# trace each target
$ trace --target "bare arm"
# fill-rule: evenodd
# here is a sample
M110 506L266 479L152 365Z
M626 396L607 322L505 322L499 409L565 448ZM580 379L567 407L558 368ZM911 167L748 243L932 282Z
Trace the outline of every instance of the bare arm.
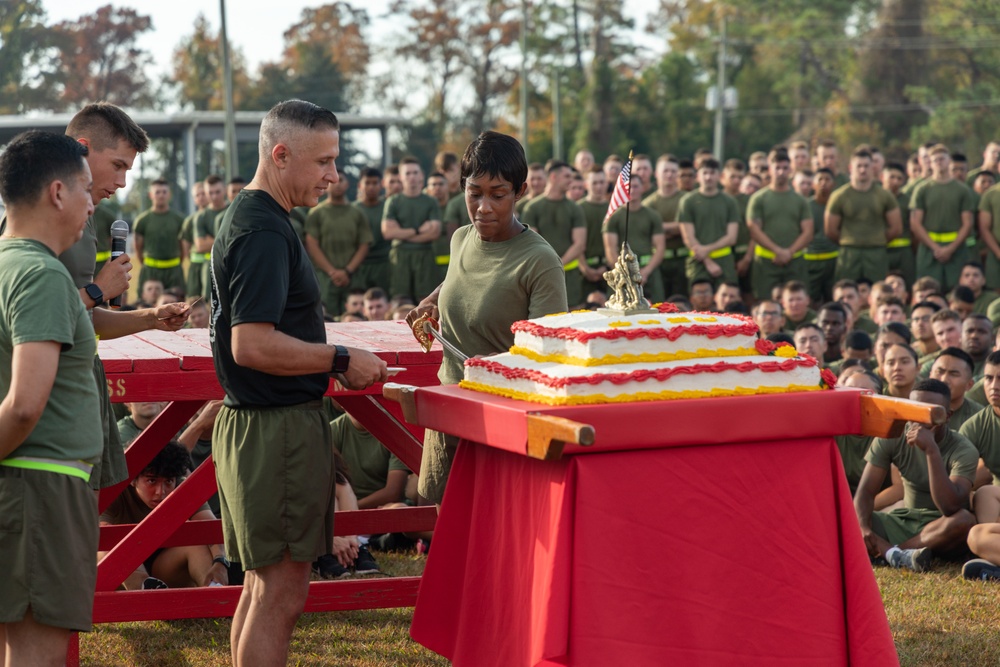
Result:
M614 265L618 258L619 240L618 234L614 232L605 232L602 234L605 256L610 265Z
M330 263L320 247L318 240L310 234L306 234L306 249L309 256L315 266L328 276L334 271L335 267Z
M168 331L176 331L183 327L187 320L190 313L190 306L185 303L173 303L154 308L150 308L131 311L115 311L97 307L93 311L93 320L95 332L104 339L112 339L153 329Z
M143 260L144 240L144 235L136 233L134 237L135 254L137 259L137 263L142 264Z
M408 228L404 228L399 225L398 221L386 218L382 220L381 227L383 238L387 240L412 240L419 234L418 230Z
M979 235L989 250L995 257L1000 258L1000 244L994 236L992 230L992 214L988 211L980 211L978 217Z
M442 224L440 220L428 220L423 223L417 231L416 235L409 239L410 242L425 243L433 241L440 237L441 234Z
M938 446L931 431L923 427L911 425L906 437L908 445L920 448L926 455L928 471L928 482L932 498L935 504L944 516L950 516L967 507L971 484L967 479L960 477L949 477Z
M409 473L404 470L389 470L386 483L383 488L376 491L365 497L357 500L359 509L367 509L376 508L387 503L394 502L398 502L403 495L408 477Z
M855 509L862 535L869 555L874 556L882 555L885 545L885 541L872 531L872 515L874 508L874 501L888 471L884 468L867 463L865 467L854 498Z
M196 251L200 253L210 253L214 242L214 237L210 235L204 235L202 236L195 236L194 243Z
M234 361L239 365L276 376L290 376L329 372L332 367L335 351L333 347L322 343L309 343L280 332L270 323L243 323L232 327L232 348ZM386 379L386 363L368 351L348 347L351 358L350 365L344 376L345 384L350 388L364 388Z
M571 230L571 236L572 242L570 246L564 254L561 259L564 266L575 260L583 259L583 254L586 247L587 235L587 231L586 227L576 227Z
M792 255L806 248L814 237L814 223L811 217L800 220L800 234L788 249Z
M824 230L827 237L835 243L840 243L841 216L832 213L828 210L825 212L824 223Z
M887 226L886 234L887 240L890 240L901 237L903 233L902 216L899 207L886 213L885 219Z
M665 238L663 234L654 234L652 238L653 248L653 252L650 260L646 266L641 268L640 272L645 279L656 270L662 262L665 251Z
M128 254L122 255L106 263L94 279L94 283L100 288L106 301L123 294L128 289L131 276L130 272L132 267ZM81 299L88 310L94 309L96 304L87 294L83 288L79 290Z
M55 381L60 357L61 345L54 341L40 341L14 345L12 357L10 388L0 404L0 459L6 458L22 444L35 427L45 408Z
M924 215L924 211L920 209L914 209L910 211L910 228L912 236L921 244L933 250L938 246L931 238L923 225Z

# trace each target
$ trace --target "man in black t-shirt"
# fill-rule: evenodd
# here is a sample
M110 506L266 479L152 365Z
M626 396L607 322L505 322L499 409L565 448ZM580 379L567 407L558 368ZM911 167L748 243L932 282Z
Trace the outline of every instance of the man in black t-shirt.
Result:
M305 101L282 101L268 112L260 128L259 165L254 178L229 206L218 228L211 257L213 304L211 337L217 375L226 395L214 428L213 445L227 554L247 571L242 595L233 620L231 633L233 664L285 664L291 633L306 601L311 564L321 555L331 553L334 476L331 435L321 403L332 373L338 373L344 386L360 389L386 379L386 363L365 350L327 346L318 284L308 258L291 225L289 211L296 206L315 206L328 185L338 180L335 160L339 153L339 124L333 113Z

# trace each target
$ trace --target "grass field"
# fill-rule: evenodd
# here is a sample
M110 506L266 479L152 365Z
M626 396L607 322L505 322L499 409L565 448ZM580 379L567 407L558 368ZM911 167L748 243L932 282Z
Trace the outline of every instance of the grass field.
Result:
M1000 665L1000 585L964 581L960 575L960 565L937 563L932 573L920 574L877 567L876 574L903 667L982 667ZM293 638L289 665L316 666L387 667L445 665L449 662L415 643L407 635L412 609L381 610L303 615ZM229 618L146 623L131 623L99 626L95 632L81 636L81 665L98 667L216 667L229 664ZM422 556L377 555L382 570L397 576L419 575L423 568Z

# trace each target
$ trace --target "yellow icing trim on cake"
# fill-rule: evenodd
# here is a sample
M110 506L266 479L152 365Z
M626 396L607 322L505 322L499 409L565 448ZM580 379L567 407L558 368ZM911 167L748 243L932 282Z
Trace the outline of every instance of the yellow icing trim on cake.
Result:
M792 346L788 345L784 345L776 348L774 352L774 356L785 358L793 358L798 356L798 351Z
M707 358L737 356L761 356L759 352L754 348L743 347L729 350L713 350L701 349L689 351L612 355L608 355L598 358L581 358L559 353L547 354L541 354L533 350L520 346L515 345L508 350L511 354L522 356L540 362L548 362L585 367L618 364L664 362L702 358Z
M709 391L698 391L694 390L682 391L640 392L612 397L601 394L555 397L532 393L499 388L465 380L459 382L460 387L474 391L491 394L513 399L550 405L571 405L600 404L695 398L722 397L764 394L790 393L823 390L819 385L789 385L785 387L763 387L751 388L737 387L729 389L720 388Z
M632 326L632 323L627 321L616 321L612 322L608 322L608 326L614 328L628 327Z
M543 317L552 317L564 315L568 314L564 310L563 312L559 312L551 313L543 315Z
M661 322L657 320L641 320L637 323L643 325L657 325L661 324Z
M667 321L674 324L687 323L692 322L689 318L685 316L677 316L673 317L667 317Z
M717 317L711 316L702 316L700 317L693 317L694 321L699 322L717 322Z

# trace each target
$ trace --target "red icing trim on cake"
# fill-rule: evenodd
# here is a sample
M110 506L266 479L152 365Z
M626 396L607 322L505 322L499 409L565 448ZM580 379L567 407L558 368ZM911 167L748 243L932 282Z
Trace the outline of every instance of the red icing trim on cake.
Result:
M748 361L737 363L721 361L715 363L650 370L639 370L628 373L602 374L564 378L554 378L536 370L517 368L511 368L487 358L475 358L465 361L466 366L483 368L511 380L524 379L555 388L561 388L569 385L584 384L596 385L606 381L618 385L634 381L641 382L649 380L663 382L676 375L694 375L704 373L719 373L728 371L747 372L758 370L765 372L785 372L793 370L797 367L813 367L819 365L815 359L807 355L800 358L792 358L781 361L770 360L757 363Z
M683 336L703 336L713 339L721 337L755 336L759 329L752 319L739 316L744 322L740 324L685 324L663 325L670 328L618 328L588 332L572 327L551 328L529 321L517 321L510 327L513 333L523 332L540 337L573 340L583 343L596 339L604 339L611 340L623 338L633 340L640 338L677 340ZM684 315L698 315L695 313Z

